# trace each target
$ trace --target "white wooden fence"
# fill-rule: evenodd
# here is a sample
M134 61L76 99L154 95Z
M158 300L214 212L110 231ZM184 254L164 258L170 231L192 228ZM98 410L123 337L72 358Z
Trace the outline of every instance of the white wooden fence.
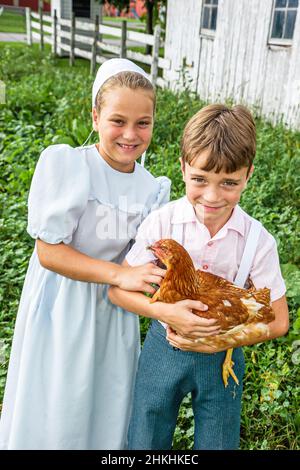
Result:
M150 77L153 84L162 87L168 87L168 82L159 76L159 68L170 70L170 61L159 56L159 49L162 44L160 25L155 26L154 35L128 30L126 21L122 20L122 28L108 26L99 22L98 16L94 23L77 19L73 15L71 20L67 19L58 18L55 11L53 16L45 15L40 9L39 13L32 12L30 8L26 8L26 20L27 42L30 46L34 38L39 41L41 49L43 49L44 43L51 44L54 55L65 53L69 55L70 66L74 64L75 57L81 57L90 60L91 66L91 73L94 75L97 63L101 64L109 57L121 57L131 59L142 64L150 65ZM139 44L152 46L152 54L145 54L131 50L128 46L128 41L133 41ZM120 45L110 44L103 41L103 35L108 35L119 40Z

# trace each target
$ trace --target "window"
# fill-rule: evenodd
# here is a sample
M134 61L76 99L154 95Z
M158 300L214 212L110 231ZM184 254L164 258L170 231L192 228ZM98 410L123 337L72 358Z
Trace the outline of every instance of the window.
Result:
M275 0L274 2L272 22L271 29L270 42L276 44L291 44L293 36L295 23L297 12L298 4L298 0Z
M215 30L216 30L217 20L218 4L218 0L203 0L203 6L201 24L201 33L208 34L214 34Z

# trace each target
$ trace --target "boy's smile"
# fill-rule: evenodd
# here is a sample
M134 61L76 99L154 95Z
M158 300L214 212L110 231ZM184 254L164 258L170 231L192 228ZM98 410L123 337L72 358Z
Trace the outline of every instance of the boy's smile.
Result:
M186 162L181 161L181 166L186 188L186 194L189 202L193 205L197 219L208 228L213 237L227 221L230 217L233 209L238 203L242 193L245 188L254 168L252 166L248 175L248 167L244 167L232 173L208 171L203 170L209 157L209 150L204 150L190 165Z

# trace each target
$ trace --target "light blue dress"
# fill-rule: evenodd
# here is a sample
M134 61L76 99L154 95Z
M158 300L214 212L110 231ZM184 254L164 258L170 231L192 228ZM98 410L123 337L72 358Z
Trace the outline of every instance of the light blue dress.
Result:
M132 393L140 346L138 317L111 304L107 297L107 285L75 281L43 268L40 264L35 247L31 258L22 293L15 329L0 425L0 449L124 449L131 407ZM121 263L140 224L148 213L166 202L169 197L170 181L165 177L155 178L136 162L134 173L121 173L111 168L102 158L94 145L74 149L67 145L55 145L47 148L41 155L33 177L29 198L29 212L28 231L31 236L52 244L63 242L92 257Z

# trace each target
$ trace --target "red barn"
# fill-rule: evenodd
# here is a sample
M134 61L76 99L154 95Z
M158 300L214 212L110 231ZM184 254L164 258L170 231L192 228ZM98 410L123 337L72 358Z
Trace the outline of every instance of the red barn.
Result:
M50 2L44 2L46 1L39 2L39 0L1 0L1 4L4 5L12 6L17 7L30 7L33 11L38 11L39 3L43 4L43 11L51 12L50 11Z

